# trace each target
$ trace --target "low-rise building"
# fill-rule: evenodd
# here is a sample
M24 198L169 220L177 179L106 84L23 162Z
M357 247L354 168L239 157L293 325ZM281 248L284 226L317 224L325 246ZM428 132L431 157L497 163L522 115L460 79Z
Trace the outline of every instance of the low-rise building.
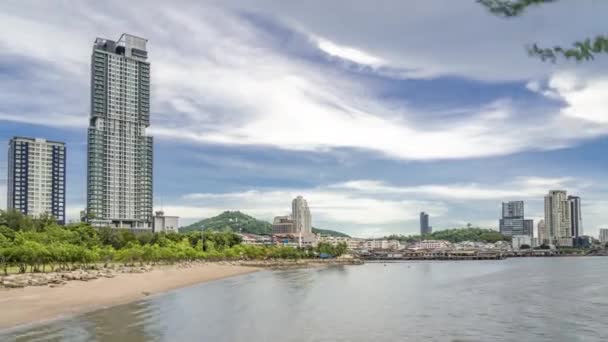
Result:
M430 250L441 249L445 249L451 247L451 243L449 241L441 240L424 240L415 243L413 248L416 249L423 249Z
M242 240L242 244L251 245L261 245L270 244L271 242L271 237L269 236L260 235L252 234L237 234L241 237Z
M530 248L533 248L538 247L538 239L530 236L528 235L513 235L512 238L511 245L513 249L518 250L524 245L526 245Z
M362 248L362 243L366 240L348 237L325 236L320 236L319 238L319 242L324 242L332 244L334 246L338 245L340 243L344 243L346 244L348 249L351 250L356 250Z
M295 234L297 233L296 229L295 220L293 220L291 216L278 216L274 218L272 229L272 234Z
M155 233L164 232L168 233L173 232L177 233L179 226L179 216L166 216L163 211L156 211L153 220L153 230Z
M366 240L361 244L361 248L372 251L375 250L396 250L403 249L403 247L398 240L390 240L384 239L378 240L372 239L374 240Z

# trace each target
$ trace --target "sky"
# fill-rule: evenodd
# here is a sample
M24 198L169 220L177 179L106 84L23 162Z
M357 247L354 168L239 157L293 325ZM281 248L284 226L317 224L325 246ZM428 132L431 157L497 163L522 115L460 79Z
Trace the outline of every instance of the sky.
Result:
M8 0L0 2L0 143L5 147L12 136L40 137L67 143L67 218L76 220L86 203L86 136L90 106L90 55L95 37L118 39L123 32L147 38L152 86L151 124L146 133L154 137L154 207L180 217L183 225L233 209L267 220L290 212L291 199L300 194L308 200L315 227L342 231L355 236L378 237L388 234L416 234L419 230L419 212L426 211L435 230L471 225L497 229L502 201L524 200L526 215L537 223L543 216L543 196L551 189L562 189L581 197L584 233L597 236L599 227L608 227L608 96L608 55L587 63L559 60L554 64L529 57L524 46L537 42L544 46L565 45L604 32L608 1L566 0L529 9L522 17L507 19L493 16L473 0L287 1L280 0L164 1L50 1ZM0 153L0 208L6 203L6 153Z

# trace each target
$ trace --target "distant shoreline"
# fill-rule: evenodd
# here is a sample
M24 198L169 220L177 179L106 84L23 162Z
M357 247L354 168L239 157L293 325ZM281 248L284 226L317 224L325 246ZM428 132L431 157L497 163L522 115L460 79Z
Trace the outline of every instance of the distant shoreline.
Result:
M89 281L70 281L63 286L54 288L46 286L31 286L13 289L0 288L0 306L2 310L0 317L0 332L6 329L17 328L22 325L38 323L63 318L104 308L141 300L147 296L197 284L250 273L262 270L256 267L214 263L195 263L186 268L179 265L158 267L146 273L130 273L120 274L113 278L102 278Z

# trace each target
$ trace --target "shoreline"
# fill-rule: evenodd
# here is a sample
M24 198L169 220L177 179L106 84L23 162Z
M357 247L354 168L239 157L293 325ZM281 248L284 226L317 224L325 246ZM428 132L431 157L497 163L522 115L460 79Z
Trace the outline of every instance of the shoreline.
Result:
M138 301L152 295L156 295L176 289L212 281L260 271L262 267L257 267L216 263L196 263L183 268L179 265L157 267L146 273L124 273L111 278L101 278L89 281L70 281L61 287L39 286L29 286L21 288L0 288L0 306L2 310L0 317L0 333L23 326L51 321L89 312L104 308Z

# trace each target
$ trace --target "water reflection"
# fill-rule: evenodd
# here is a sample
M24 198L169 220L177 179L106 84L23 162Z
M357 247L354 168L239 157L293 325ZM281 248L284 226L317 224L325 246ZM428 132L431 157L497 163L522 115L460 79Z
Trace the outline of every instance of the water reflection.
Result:
M374 264L362 266L261 272L181 289L140 302L107 309L65 320L0 334L1 341L294 341L467 341L603 341L608 329L608 323L601 318L608 308L608 286L602 279L608 268L608 258L537 258L486 262L461 262Z

